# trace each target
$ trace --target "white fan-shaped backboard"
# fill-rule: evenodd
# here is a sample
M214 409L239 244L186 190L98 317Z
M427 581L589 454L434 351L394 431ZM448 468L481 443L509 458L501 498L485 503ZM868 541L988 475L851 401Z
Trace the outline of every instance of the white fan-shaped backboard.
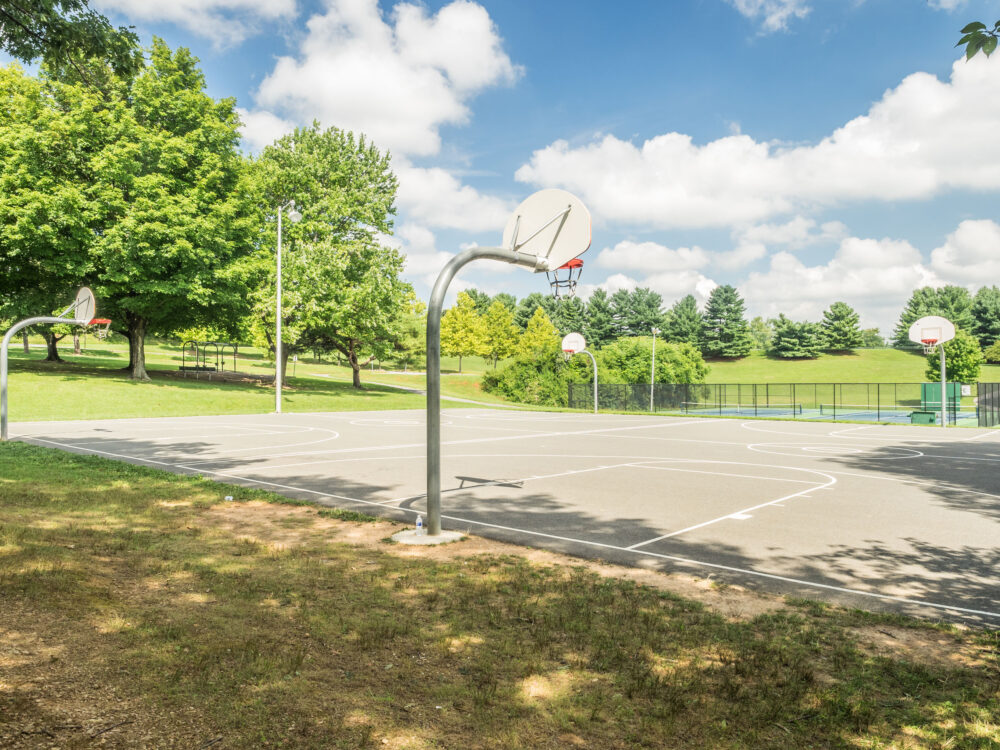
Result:
M949 320L940 316L925 316L914 322L909 329L909 340L926 345L943 343L954 338L956 333L954 324Z
M83 325L89 325L90 321L94 318L96 310L94 296L90 289L86 287L82 287L78 292L74 309L73 316L77 323Z
M580 334L575 332L566 335L562 341L562 349L564 352L577 353L586 349L586 343L584 337Z
M580 200L568 192L560 189L545 189L532 194L519 205L509 220L503 234L503 247L547 259L548 270L557 268L585 252L591 244L591 215ZM547 270L539 267L538 271Z

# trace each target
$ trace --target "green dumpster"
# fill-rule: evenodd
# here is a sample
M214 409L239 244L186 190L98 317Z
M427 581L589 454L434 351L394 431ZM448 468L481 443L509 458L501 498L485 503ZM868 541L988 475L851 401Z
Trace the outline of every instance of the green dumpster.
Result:
M930 425L938 423L938 411L916 410L910 413L911 424L923 424Z

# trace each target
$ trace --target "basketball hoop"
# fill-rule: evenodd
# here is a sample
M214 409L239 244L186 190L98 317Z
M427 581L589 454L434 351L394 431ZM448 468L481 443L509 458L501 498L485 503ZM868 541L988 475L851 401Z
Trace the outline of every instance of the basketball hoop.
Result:
M578 258L574 258L557 268L546 272L554 298L558 299L562 297L570 298L575 296L578 281L581 275L584 262Z
M938 342L938 338L926 338L921 340L920 342L923 346L923 350L926 355L932 353L935 347Z
M110 319L100 318L92 318L87 327L99 341L103 341L107 339L112 321Z

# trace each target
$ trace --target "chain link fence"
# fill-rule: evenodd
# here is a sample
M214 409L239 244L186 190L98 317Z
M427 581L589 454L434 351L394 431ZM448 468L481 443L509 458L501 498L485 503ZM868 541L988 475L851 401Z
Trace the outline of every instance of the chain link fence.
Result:
M978 392L978 411L980 427L994 427L1000 424L1000 383L979 383L977 388Z
M650 384L600 384L598 391L599 408L605 410L748 417L774 417L820 421L845 421L940 424L942 407L941 383L766 383L762 384L657 384L651 388ZM980 386L949 383L944 411L949 424L967 426L982 425ZM593 385L585 384L569 384L569 407L582 409L593 409ZM989 403L996 420L993 424L1000 423L1000 384L985 384L991 399Z

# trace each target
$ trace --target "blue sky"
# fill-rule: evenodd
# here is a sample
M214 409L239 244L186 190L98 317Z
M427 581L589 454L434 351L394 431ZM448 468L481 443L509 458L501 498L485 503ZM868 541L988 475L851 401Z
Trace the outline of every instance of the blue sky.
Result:
M833 301L844 300L860 311L863 324L889 332L911 290L922 284L1000 284L1000 137L1000 58L958 62L957 31L970 20L995 21L1000 15L998 0L681 0L620 3L504 0L386 3L365 0L91 0L115 22L133 24L146 44L154 34L199 56L212 96L235 96L244 115L244 146L253 152L294 126L313 120L365 133L390 152L401 182L394 242L408 255L408 277L423 298L446 258L468 244L498 244L507 215L525 196L542 187L563 187L583 198L594 218L593 244L586 255L582 292L649 285L669 303L690 292L703 301L715 284L736 284L753 314L816 320ZM546 291L543 277L485 261L466 270L454 287L477 286L492 293Z

